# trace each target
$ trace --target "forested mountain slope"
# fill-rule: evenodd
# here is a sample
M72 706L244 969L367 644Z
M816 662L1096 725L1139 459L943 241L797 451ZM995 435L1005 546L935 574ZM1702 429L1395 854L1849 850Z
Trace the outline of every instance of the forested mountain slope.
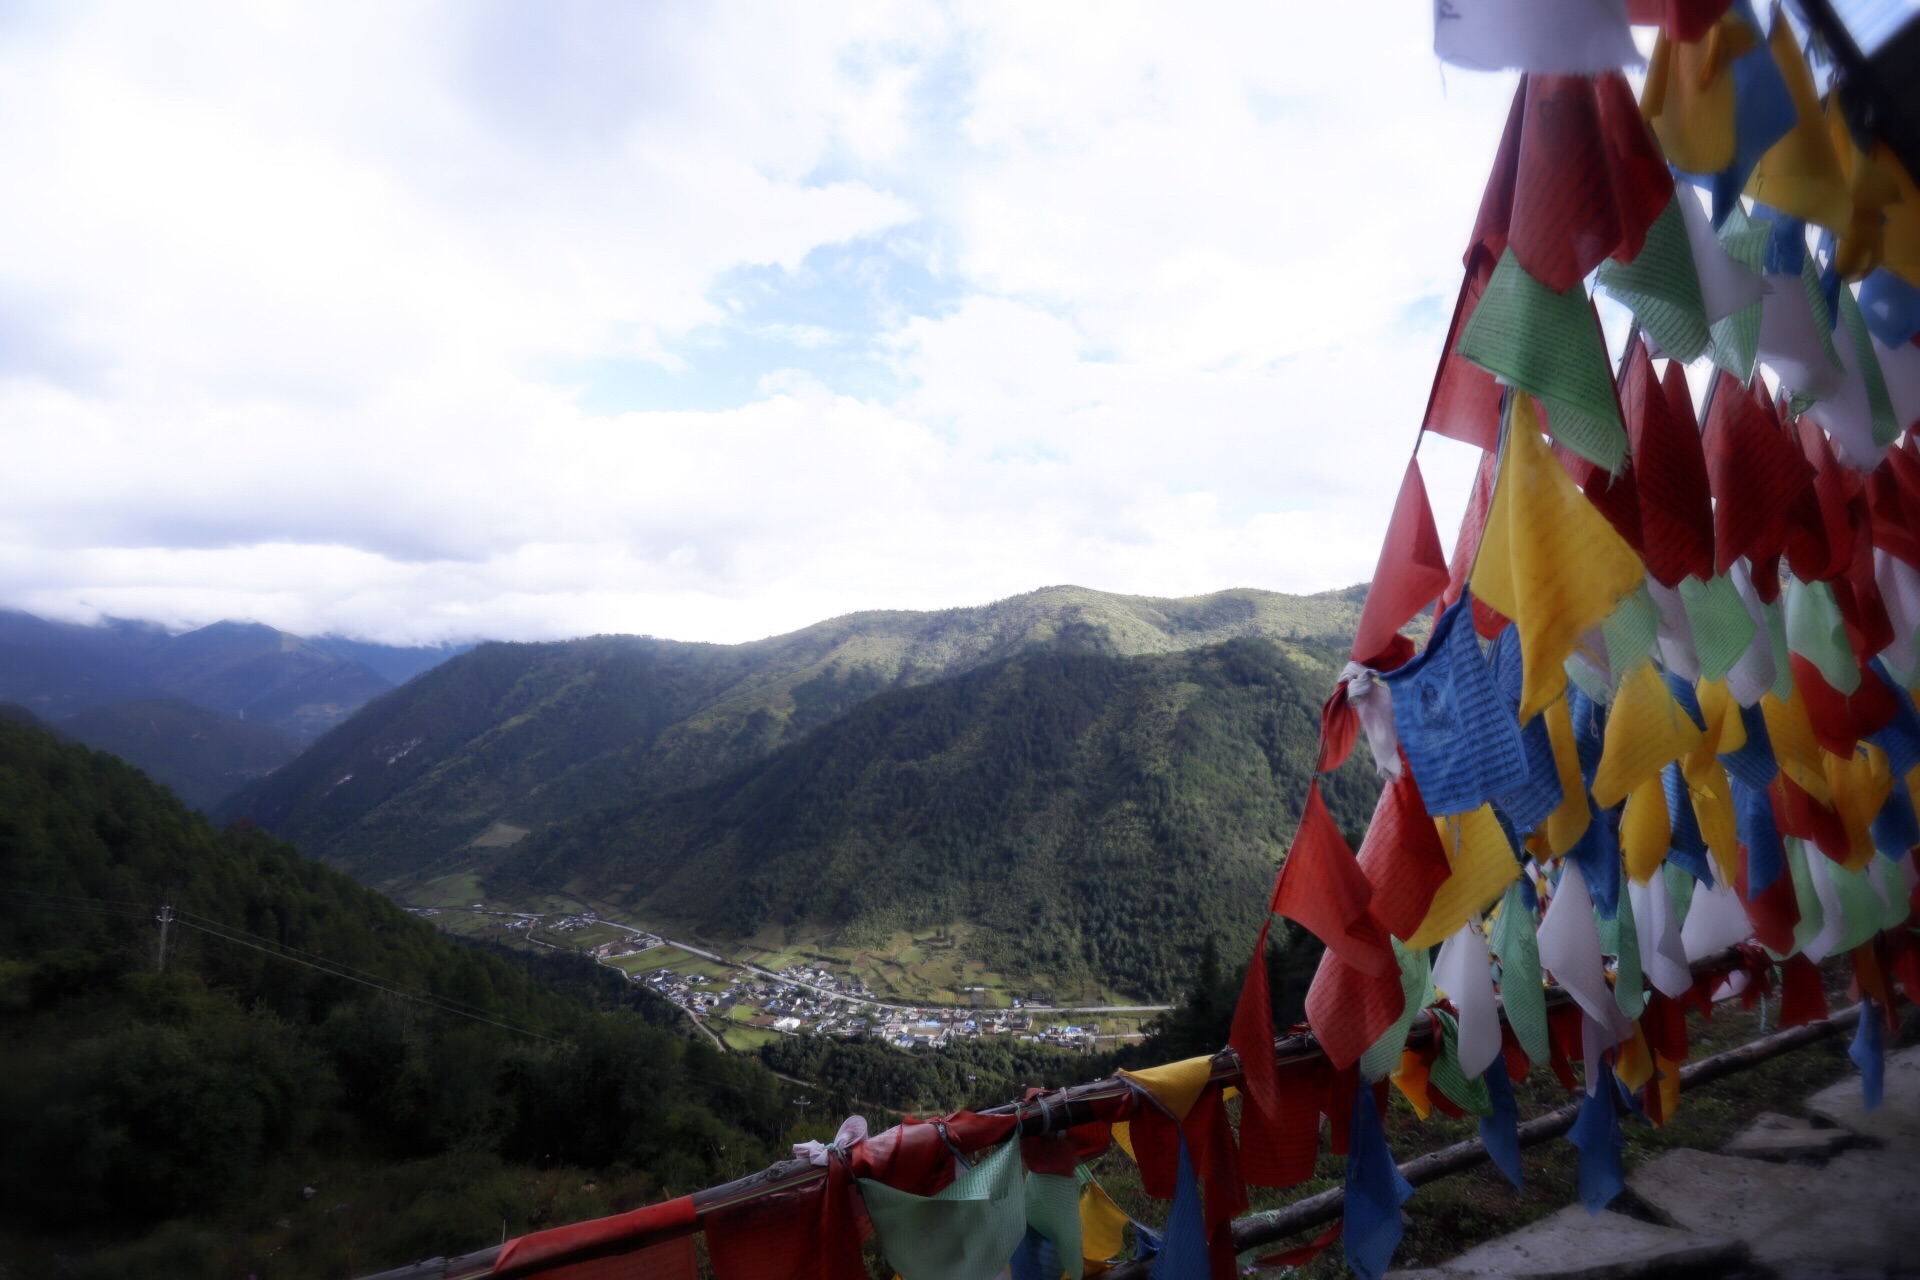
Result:
M1126 657L1094 652L1032 651L945 680L874 696L798 742L703 786L632 800L552 823L506 852L489 873L492 891L583 890L724 939L751 936L771 922L830 926L839 945L879 945L894 931L963 921L975 927L969 948L1000 972L1098 976L1124 990L1167 996L1189 977L1208 934L1234 954L1250 944L1315 767L1320 709L1339 650L1324 644L1311 667L1270 640L1244 639L1178 653ZM1357 836L1369 816L1378 785L1363 749L1324 788L1336 820Z
M111 703L88 708L60 722L60 731L92 747L117 755L173 790L187 805L206 811L241 786L262 778L298 755L302 745L295 736L270 724L225 715L178 697Z
M1245 589L1180 600L1120 596L1060 586L984 606L928 613L882 612L849 615L764 641L726 646L615 636L548 644L489 644L437 668L366 707L281 771L232 799L224 809L297 840L305 850L376 882L439 864L498 822L536 831L596 809L706 785L797 741L881 691L926 683L1040 649L1117 656L1174 653L1242 637L1263 637L1320 669L1319 684L1330 684L1338 661L1315 639L1350 633L1365 594L1362 588L1301 598Z
M459 943L283 842L243 828L220 833L126 763L0 716L0 1081L0 1251L11 1275L352 1275L496 1241L501 1234L608 1212L746 1172L776 1156L791 1114L780 1086L764 1069L688 1037L679 1014L587 960L570 958L562 996L528 962ZM184 913L170 931L165 973L158 972L153 904L166 900ZM407 999L322 970L346 965L371 982L415 993ZM473 1018L441 1011L455 1001Z

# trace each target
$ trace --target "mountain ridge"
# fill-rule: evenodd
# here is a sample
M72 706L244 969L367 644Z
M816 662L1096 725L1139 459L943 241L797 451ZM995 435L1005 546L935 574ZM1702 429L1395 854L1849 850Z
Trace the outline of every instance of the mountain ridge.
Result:
M425 673L400 691L375 699L281 770L231 798L221 809L296 839L308 852L377 882L441 859L501 820L532 827L592 810L621 795L658 794L697 786L764 757L886 689L926 682L1039 647L1125 654L1178 651L1237 638L1266 637L1332 681L1338 658L1310 640L1350 634L1364 598L1364 586L1304 597L1242 588L1179 600L1117 595L1076 587L1051 587L983 605L927 612L869 611L832 618L784 635L732 646L611 635L542 643L489 643Z

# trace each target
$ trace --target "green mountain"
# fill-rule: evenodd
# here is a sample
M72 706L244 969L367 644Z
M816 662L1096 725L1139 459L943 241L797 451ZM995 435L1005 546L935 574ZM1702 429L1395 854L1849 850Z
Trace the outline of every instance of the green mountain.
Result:
M61 731L96 749L116 754L171 788L189 806L207 811L242 785L264 777L300 753L301 742L291 734L272 725L225 715L177 698L110 703L86 709L61 722Z
M1209 935L1239 954L1251 939L1312 778L1333 642L1296 645L1297 657L1268 639L1241 639L1182 652L1134 656L1040 649L943 680L873 696L799 741L704 785L648 796L550 822L505 853L488 874L495 895L547 889L589 892L716 938L747 938L772 924L831 928L835 945L879 946L897 930L966 922L972 951L1000 972L1057 976L1094 974L1126 991L1168 996L1189 976ZM1336 820L1357 835L1379 791L1369 763L1356 758L1323 785Z
M0 1081L0 1252L8 1276L360 1275L435 1254L467 1251L532 1228L595 1216L743 1174L777 1156L793 1115L783 1087L757 1063L727 1056L691 1034L676 1011L584 958L523 959L462 944L282 842L244 827L220 832L128 764L0 715ZM161 973L155 903L175 906Z
M461 859L484 862L503 844L608 805L702 787L788 747L883 691L921 685L1036 651L1067 651L1119 657L1175 653L1260 636L1312 672L1316 691L1331 683L1338 659L1320 638L1352 633L1365 588L1300 597L1244 589L1179 600L1114 595L1073 587L1054 587L975 608L854 614L766 640L725 646L608 635L555 644L488 644L442 665L369 704L273 776L237 794L222 809L296 840L304 850L378 882Z

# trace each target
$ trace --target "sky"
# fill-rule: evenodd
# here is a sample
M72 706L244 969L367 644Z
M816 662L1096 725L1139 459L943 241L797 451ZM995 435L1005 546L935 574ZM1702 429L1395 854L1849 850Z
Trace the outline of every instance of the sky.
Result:
M634 632L714 642L758 638L859 609L972 605L1061 582L1141 595L1193 595L1237 586L1310 593L1369 578L1442 344L1466 241L1517 77L1444 69L1431 54L1431 0L1216 5L516 2L207 5L0 3L0 605L63 618L134 617L183 628L230 617L395 643ZM1474 461L1449 441L1420 451L1448 546Z

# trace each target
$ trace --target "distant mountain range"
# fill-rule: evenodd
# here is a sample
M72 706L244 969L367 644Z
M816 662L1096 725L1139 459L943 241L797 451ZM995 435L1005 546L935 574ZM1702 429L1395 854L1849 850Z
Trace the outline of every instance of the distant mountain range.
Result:
M21 612L0 610L0 701L15 702L75 739L122 756L170 786L190 805L208 809L237 787L278 767L369 700L471 646L400 648L332 637L302 638L257 623L223 622L178 635L152 624L115 620L92 626L51 621Z
M227 800L221 815L247 818L376 884L473 869L502 887L583 887L687 920L717 936L747 934L768 923L816 923L859 934L907 922L970 921L1009 970L1099 971L1144 992L1169 990L1211 929L1246 933L1310 778L1319 704L1332 684L1364 598L1364 587L1300 597L1244 589L1172 601L1058 586L973 609L853 614L767 640L727 647L612 635L551 644L485 644L374 700L286 765ZM1357 830L1372 802L1371 774L1358 765L1333 785L1337 817Z

